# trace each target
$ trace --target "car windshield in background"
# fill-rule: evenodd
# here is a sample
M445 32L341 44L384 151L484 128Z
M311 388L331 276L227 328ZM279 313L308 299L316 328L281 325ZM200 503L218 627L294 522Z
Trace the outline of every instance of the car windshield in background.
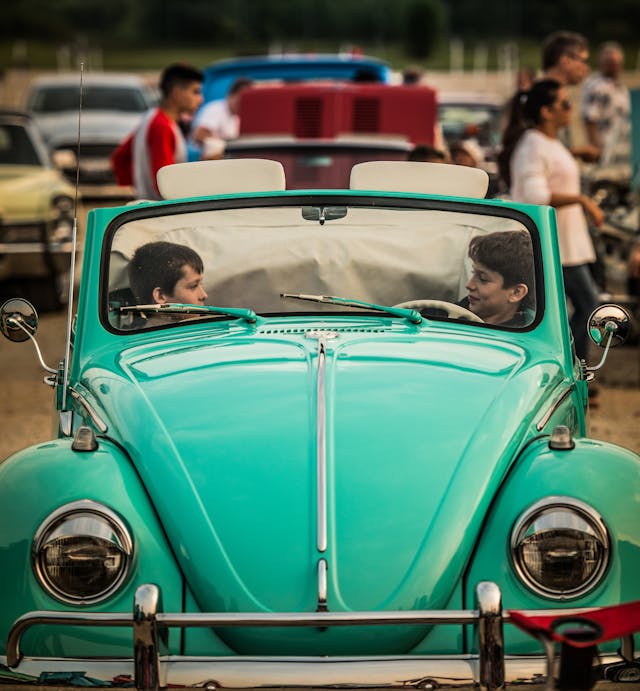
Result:
M41 166L42 162L27 132L24 127L17 125L0 125L0 165L12 165Z
M207 305L228 309L251 310L260 315L362 314L368 307L304 300L300 296L335 296L348 301L370 303L377 306L416 309L426 318L480 320L507 328L527 328L534 320L536 311L534 253L528 229L515 218L476 213L409 207L352 203L352 198L322 198L305 199L305 204L267 205L176 214L140 217L120 225L112 237L107 265L108 303L102 306L112 328L128 331L190 322L194 319L227 319L250 314L201 314L202 310L179 314L168 310L128 308L159 303ZM175 256L190 258L178 262L189 268L178 275L191 281L187 292L179 292L165 274L167 245L162 260L151 260L151 269L131 260L144 245L148 262L156 248L150 243L171 243ZM488 316L491 309L504 309L506 316L499 324ZM143 271L142 286L130 266Z
M500 108L491 106L462 104L442 104L439 108L439 116L444 136L449 140L463 139L470 137L475 137L480 145L488 147L494 147L498 144L501 130L501 121L502 113Z
M138 89L110 86L106 87L94 86L84 86L83 91L82 106L84 110L115 110L125 112L143 112L149 107L143 95ZM42 88L35 92L31 101L31 110L36 113L52 113L62 111L74 111L78 109L79 103L79 90L77 86L52 86Z

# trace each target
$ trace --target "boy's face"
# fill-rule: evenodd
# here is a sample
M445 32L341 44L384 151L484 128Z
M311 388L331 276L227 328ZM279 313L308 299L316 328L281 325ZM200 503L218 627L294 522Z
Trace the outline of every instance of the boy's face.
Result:
M504 281L501 274L490 269L485 265L479 262L473 262L471 276L465 287L468 292L469 310L481 318L487 323L498 324L505 322L512 318L518 310L519 304L528 292L527 286L523 284L517 284L508 288L504 288Z
M171 294L164 293L160 288L155 288L153 293L155 302L160 304L171 303L175 303L203 305L208 296L202 286L203 275L197 272L190 265L184 265L182 273L182 277L177 281Z
M189 115L193 115L198 109L203 101L202 86L199 81L194 81L184 84L179 84L175 85L172 91L172 97L180 113Z

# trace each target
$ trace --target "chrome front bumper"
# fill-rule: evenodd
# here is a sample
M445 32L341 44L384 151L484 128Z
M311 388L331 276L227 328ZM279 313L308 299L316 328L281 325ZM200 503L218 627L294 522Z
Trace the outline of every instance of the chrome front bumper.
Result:
M442 687L490 690L525 684L552 690L555 670L552 645L543 645L546 654L538 656L504 656L503 625L510 617L502 611L500 590L494 583L484 582L477 586L477 610L437 611L279 613L275 614L220 613L169 614L160 611L160 591L155 585L143 585L136 590L133 614L57 612L32 612L18 619L10 631L5 658L0 657L0 683L23 688L47 686L66 688L83 685L111 687L135 685L138 690L154 690L173 686L242 689L277 688L405 688L434 689ZM165 647L167 628L260 626L265 627L314 627L404 624L477 624L479 655L449 656L339 657L218 657L210 658L167 655ZM77 659L23 658L20 649L21 636L30 626L53 625L133 627L133 657L129 659ZM598 659L596 672L599 686L618 680L608 672L619 668L635 669L634 661L617 656ZM562 610L562 614L580 614L582 610ZM632 653L628 640L623 648Z

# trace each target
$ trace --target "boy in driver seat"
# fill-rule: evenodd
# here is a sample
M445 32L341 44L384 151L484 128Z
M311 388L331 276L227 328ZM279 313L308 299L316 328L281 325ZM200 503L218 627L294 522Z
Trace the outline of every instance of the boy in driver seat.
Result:
M517 328L526 326L533 321L535 309L534 271L532 245L529 234L523 230L494 232L494 233L473 237L469 245L468 253L472 263L472 274L466 284L467 295L459 304L483 319L485 323Z

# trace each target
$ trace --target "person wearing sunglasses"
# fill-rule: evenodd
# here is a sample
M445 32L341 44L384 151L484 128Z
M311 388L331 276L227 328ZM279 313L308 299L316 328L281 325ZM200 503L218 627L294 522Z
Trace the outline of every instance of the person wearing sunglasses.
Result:
M500 173L514 201L553 206L556 210L559 242L565 288L573 310L570 322L577 356L586 360L588 350L587 321L598 300L597 290L589 266L597 259L588 226L588 219L596 226L601 226L604 217L601 210L591 198L581 193L579 168L575 158L559 138L558 133L569 123L572 109L566 87L553 79L543 79L534 83L530 90L519 92L513 100L508 124L503 135L502 149L499 158Z
M590 57L588 40L583 35L576 32L562 30L554 32L548 35L543 43L542 58L543 79L552 79L558 82L563 86L573 87L581 84L590 73L589 58ZM589 141L586 130L582 138L583 143L572 129L576 124L581 125L579 121L575 124L570 122L559 132L559 137L575 157L588 162L596 162L601 154L600 148Z
M574 86L580 84L588 75L590 71L589 64L589 47L587 39L579 33L567 31L558 31L549 35L543 43L542 58L543 78L548 79L553 79L566 86Z

